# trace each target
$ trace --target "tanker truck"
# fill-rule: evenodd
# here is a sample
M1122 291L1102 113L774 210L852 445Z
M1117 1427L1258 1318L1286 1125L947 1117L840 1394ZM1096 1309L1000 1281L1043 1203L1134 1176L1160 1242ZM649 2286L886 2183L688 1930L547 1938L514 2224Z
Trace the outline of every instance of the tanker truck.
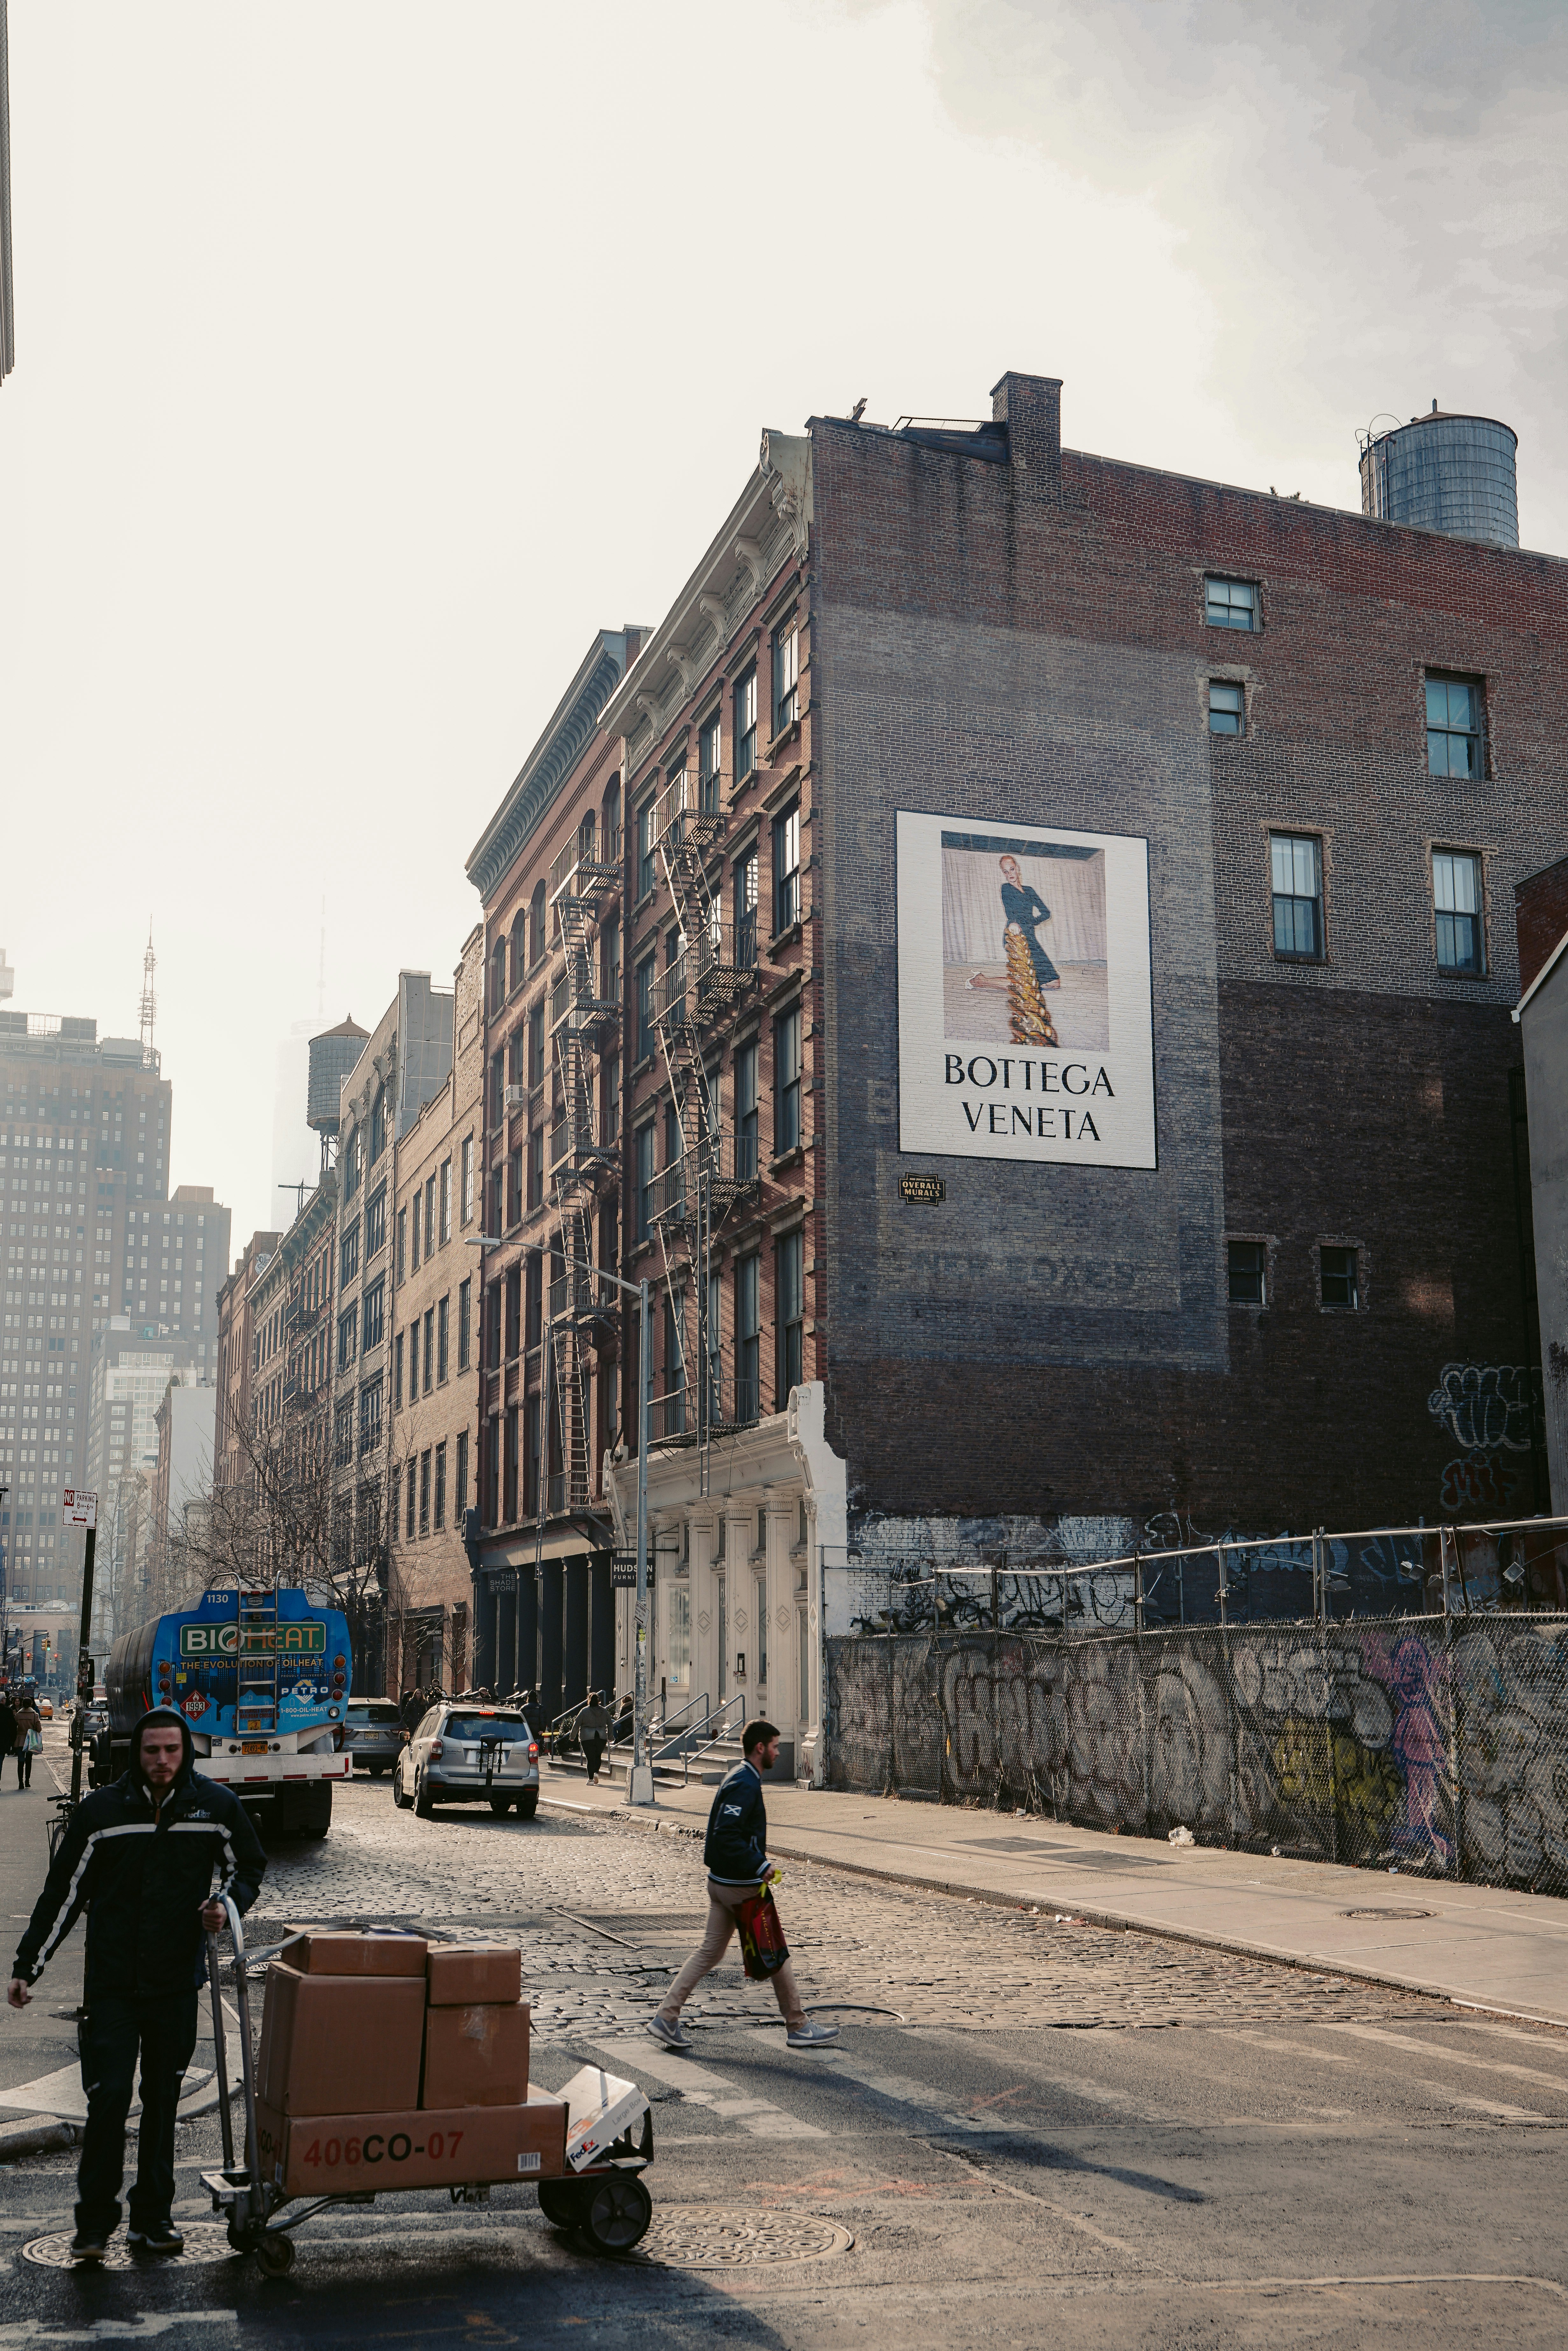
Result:
M346 1616L296 1587L232 1587L207 1591L194 1606L152 1619L115 1641L106 1671L109 1724L94 1743L92 1782L99 1785L129 1768L131 1732L139 1717L155 1704L176 1708L190 1726L198 1772L232 1788L265 1833L324 1836L329 1828L333 1783L350 1778L353 1757L343 1750L345 1717L351 1683L351 1656Z

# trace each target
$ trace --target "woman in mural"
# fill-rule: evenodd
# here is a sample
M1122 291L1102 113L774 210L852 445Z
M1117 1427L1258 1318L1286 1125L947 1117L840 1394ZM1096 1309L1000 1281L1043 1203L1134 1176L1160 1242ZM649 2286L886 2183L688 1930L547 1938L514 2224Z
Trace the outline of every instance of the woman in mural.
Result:
M1009 854L999 860L1007 973L1004 977L989 977L977 972L968 980L970 989L995 989L1009 995L1011 1032L1015 1041L1055 1046L1058 1036L1042 999L1044 990L1061 988L1061 977L1034 934L1040 923L1051 920L1051 911L1032 884L1024 884L1017 860Z

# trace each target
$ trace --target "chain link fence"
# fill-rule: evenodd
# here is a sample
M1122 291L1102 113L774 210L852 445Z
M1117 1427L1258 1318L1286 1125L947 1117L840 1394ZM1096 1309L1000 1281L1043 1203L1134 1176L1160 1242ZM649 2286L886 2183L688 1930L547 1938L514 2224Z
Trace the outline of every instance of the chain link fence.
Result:
M1464 1607L1453 1532L1432 1538L1448 1612L1333 1622L1326 1589L1318 1620L1079 1632L966 1626L933 1602L938 1582L976 1586L1006 1614L993 1571L952 1571L905 1600L924 1607L928 1630L829 1634L830 1783L1027 1811L1082 1826L1160 1837L1186 1825L1202 1843L1568 1895L1568 1610L1521 1606ZM1531 1558L1556 1576L1563 1554L1562 1531L1538 1523ZM1521 1597L1541 1578L1521 1578Z

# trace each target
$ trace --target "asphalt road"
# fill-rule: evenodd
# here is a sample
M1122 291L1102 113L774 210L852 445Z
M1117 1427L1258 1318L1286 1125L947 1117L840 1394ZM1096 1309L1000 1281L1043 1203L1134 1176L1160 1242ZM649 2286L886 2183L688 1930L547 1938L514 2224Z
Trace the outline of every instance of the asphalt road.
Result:
M223 2256L152 2270L60 2274L19 2258L25 2242L69 2225L73 2158L24 2158L0 2174L0 2241L13 2260L0 2345L160 2340L175 2351L229 2351L230 2345L604 2343L664 2345L1035 2344L1067 2328L1082 2346L1406 2346L1558 2345L1568 2339L1568 2276L1558 2193L1568 2116L1568 2036L1320 1975L791 1867L780 1900L808 1998L844 2027L832 2054L790 2055L768 1999L730 1967L710 1980L688 2059L657 2049L641 2025L695 1935L704 1909L699 1850L692 1836L544 1814L531 1825L470 1812L423 1823L393 1810L385 1782L360 1782L342 1798L328 1841L278 1850L249 1928L257 1947L295 1920L371 1919L515 1931L535 2004L534 2078L553 2088L590 2057L638 2078L655 2103L654 2228L642 2259L597 2262L547 2225L529 2189L502 2189L487 2210L412 2195L306 2222L287 2280ZM13 2084L68 2057L72 1952L0 2043L0 2077ZM42 1869L41 1802L0 1796L0 1869L12 1918L27 1908ZM209 2219L196 2174L219 2156L215 2116L181 2129L181 2219Z

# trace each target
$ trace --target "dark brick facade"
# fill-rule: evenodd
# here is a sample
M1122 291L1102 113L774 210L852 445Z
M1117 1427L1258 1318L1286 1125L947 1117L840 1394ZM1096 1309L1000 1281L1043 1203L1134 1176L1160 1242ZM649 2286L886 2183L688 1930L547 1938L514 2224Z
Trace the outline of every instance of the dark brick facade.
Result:
M819 714L826 940L829 1434L847 1458L851 1519L1100 1514L1246 1532L1464 1517L1548 1507L1527 1392L1538 1358L1521 1186L1514 884L1568 844L1563 744L1568 740L1568 566L1059 450L1057 386L1012 377L1000 392L1008 431L920 436L814 421L813 705ZM1144 835L1149 843L1159 1165L1150 1172L922 1157L899 1152L894 814L900 808ZM1322 843L1323 959L1287 964L1272 952L1270 831L1307 833ZM1424 676L1436 670L1482 682L1483 773L1467 780L1427 773ZM1454 974L1438 967L1431 856L1449 849L1479 857L1485 885L1483 970ZM1207 624L1203 582L1216 573L1253 584L1261 627L1249 633ZM1227 1239L1265 1243L1270 1291L1263 1310L1228 1303ZM1318 1251L1357 1249L1357 1310L1323 1305ZM1207 682L1244 686L1247 730L1236 740L1208 734ZM945 1206L904 1207L897 1176L925 1165L948 1179ZM1502 1400L1491 1422L1467 1410L1458 1366L1475 1366Z

